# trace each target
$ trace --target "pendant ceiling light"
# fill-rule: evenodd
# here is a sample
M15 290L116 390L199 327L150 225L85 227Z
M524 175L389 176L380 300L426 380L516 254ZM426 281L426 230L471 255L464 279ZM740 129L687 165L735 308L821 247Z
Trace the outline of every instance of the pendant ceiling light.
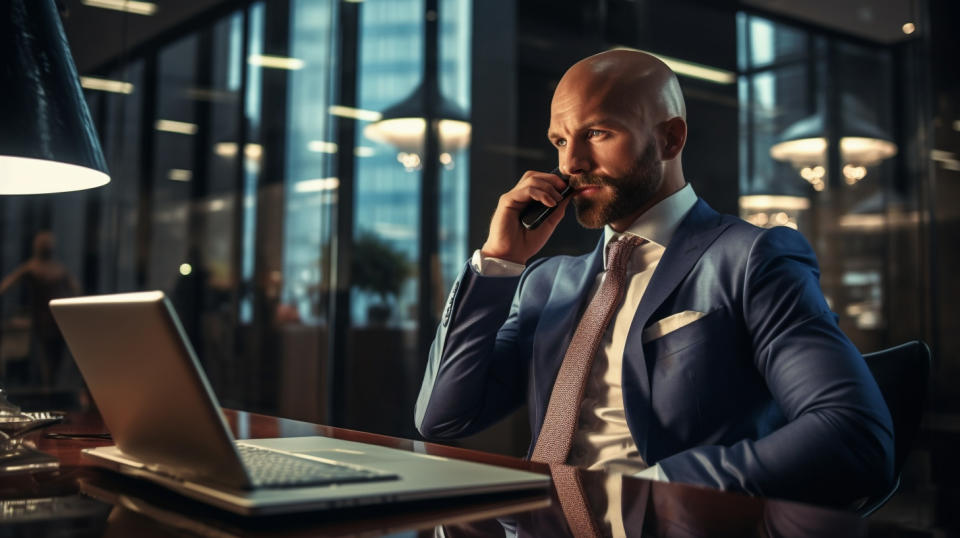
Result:
M845 183L852 185L864 178L868 167L874 166L897 153L897 147L882 129L867 119L868 114L865 108L851 96L845 95L843 99L842 123L840 142L840 153ZM825 164L828 141L826 137L826 123L823 114L818 113L798 121L786 129L780 136L777 143L770 148L770 155L774 159L791 163L805 180L811 183L816 190L824 190L823 180L826 170Z
M450 154L469 145L471 134L471 126L465 113L453 102L442 96L438 90L430 91L426 89L427 84L422 83L406 98L383 111L380 119L364 127L364 135L371 140L391 145L401 151L397 159L409 169L415 169L420 167L420 155L423 151L427 122L426 118L431 117L438 121L439 141L442 162L451 159Z
M34 194L72 191L102 186L110 181L105 161L80 84L54 0L0 0L0 124L0 194Z

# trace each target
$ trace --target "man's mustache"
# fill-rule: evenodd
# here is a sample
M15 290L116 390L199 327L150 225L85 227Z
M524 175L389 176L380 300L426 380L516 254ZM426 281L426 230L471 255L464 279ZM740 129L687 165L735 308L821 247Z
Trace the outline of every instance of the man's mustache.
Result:
M587 187L596 187L612 185L613 183L609 177L597 175L582 175L578 176L570 176L568 184L577 190Z

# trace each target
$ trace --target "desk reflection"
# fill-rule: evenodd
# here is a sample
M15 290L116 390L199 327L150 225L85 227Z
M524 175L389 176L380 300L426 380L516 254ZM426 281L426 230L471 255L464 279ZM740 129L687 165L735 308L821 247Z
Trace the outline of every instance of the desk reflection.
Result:
M183 534L229 536L321 536L376 535L403 532L408 536L451 538L499 537L563 537L590 538L589 534L571 530L571 514L564 510L565 502L554 489L552 496L495 496L453 499L443 503L411 503L341 512L246 518L218 511L122 477L100 476L80 482L80 492L113 507L105 525L104 536L177 536ZM585 497L599 529L596 536L629 537L856 537L869 535L866 521L848 513L795 503L727 494L704 488L654 482L600 472L577 470Z
M49 437L36 432L27 438L36 448L57 458L61 464L56 471L0 476L0 504L6 519L0 514L0 536L197 536L367 536L390 535L407 537L462 536L528 537L601 536L845 536L917 536L899 529L873 525L853 514L788 502L768 500L679 484L651 482L617 474L546 465L504 456L249 413L224 411L236 436L243 438L319 435L501 466L552 474L554 489L547 491L462 497L279 516L242 517L187 499L159 486L96 468L82 457L81 450L110 443L98 437ZM50 432L91 435L106 431L96 413L69 413L63 423L49 427Z
M571 503L562 497L571 493L558 485L556 469L551 469L556 486L550 507L513 516L437 527L434 536L449 538L474 537L540 537L545 536L587 538L592 536L711 537L851 537L868 536L867 522L851 514L792 502L761 499L731 494L723 494L706 488L654 482L596 471L576 470L584 498L596 525L596 534L577 529L576 516L568 507Z

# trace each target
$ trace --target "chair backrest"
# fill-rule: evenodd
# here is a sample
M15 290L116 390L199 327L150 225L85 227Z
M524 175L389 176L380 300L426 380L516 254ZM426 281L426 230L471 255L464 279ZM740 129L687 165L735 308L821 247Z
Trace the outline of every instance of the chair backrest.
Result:
M901 470L918 431L922 416L929 377L931 357L930 348L922 341L916 340L891 348L863 355L867 364L878 384L892 417L894 429L894 471L898 482Z

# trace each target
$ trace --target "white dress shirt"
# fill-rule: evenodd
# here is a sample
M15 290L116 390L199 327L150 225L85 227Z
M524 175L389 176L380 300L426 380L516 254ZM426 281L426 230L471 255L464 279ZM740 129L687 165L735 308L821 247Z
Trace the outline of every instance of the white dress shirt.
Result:
M588 378L568 463L581 467L638 475L644 478L667 481L659 466L649 467L643 462L626 422L621 388L623 351L634 315L653 273L678 226L698 199L691 185L687 184L680 190L660 202L638 217L624 233L638 236L648 241L633 251L627 265L627 287L623 302L615 314L602 339ZM483 257L477 249L472 259L473 268L484 276L514 276L522 272L525 266L504 260ZM605 250L604 271L598 274L588 299L593 297L606 275L606 248L610 241L620 235L607 225L604 231Z

